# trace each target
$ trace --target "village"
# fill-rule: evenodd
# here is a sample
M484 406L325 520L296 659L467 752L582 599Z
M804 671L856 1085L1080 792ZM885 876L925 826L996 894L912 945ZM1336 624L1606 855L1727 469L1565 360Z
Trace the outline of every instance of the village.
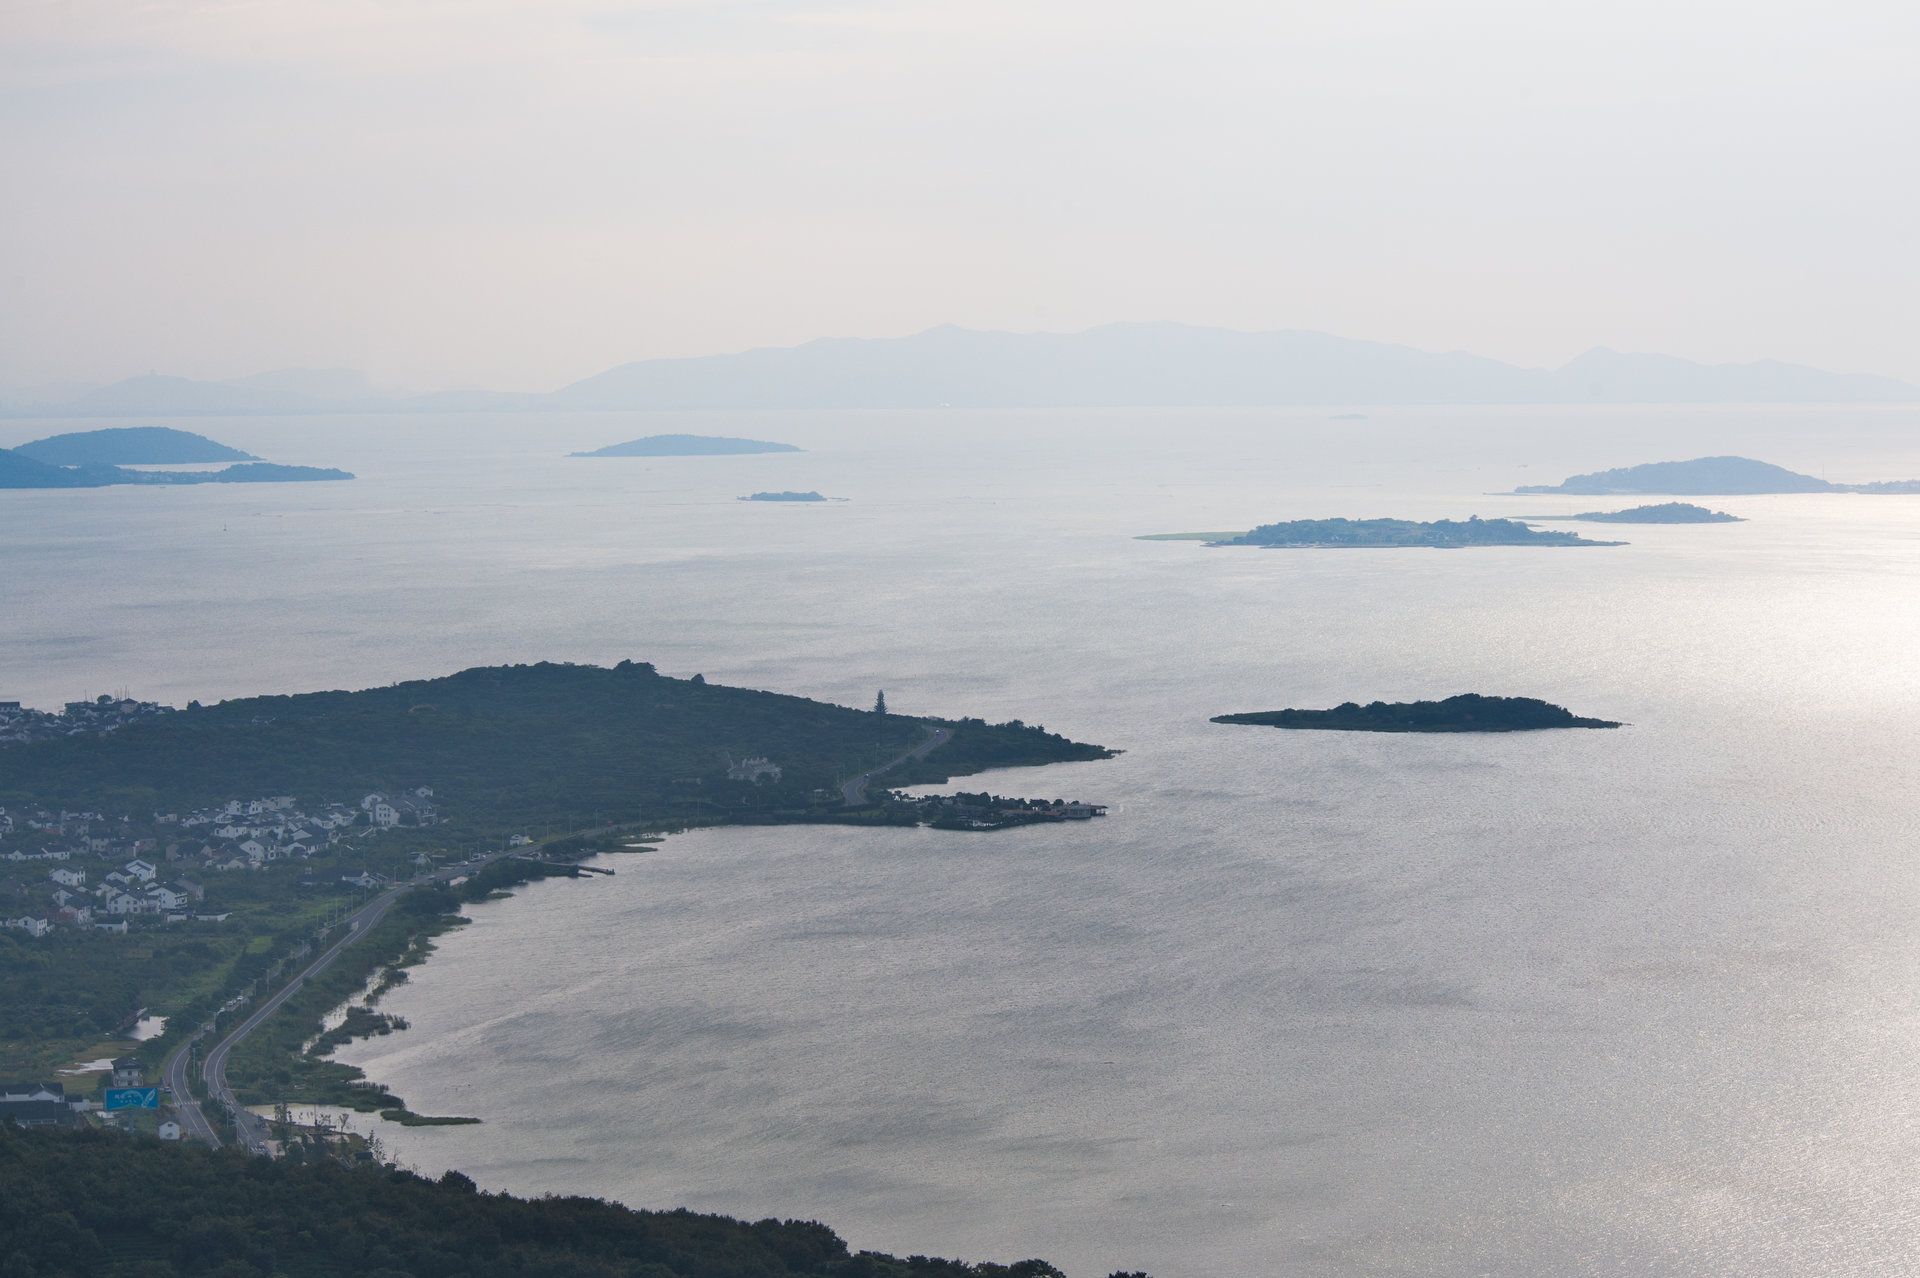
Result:
M95 699L66 703L63 711L56 713L25 708L20 701L0 701L0 745L48 740L60 737L112 731L134 722L176 713L173 707L104 694Z
M29 804L0 810L0 925L39 938L60 927L126 934L130 925L225 923L231 911L206 905L210 876L260 871L277 862L302 862L394 828L432 826L440 821L428 786L397 794L369 792L355 804L332 802L302 806L291 796L268 796L185 813L155 813L146 821L91 812L55 811ZM366 870L342 880L359 888L371 888L384 880Z

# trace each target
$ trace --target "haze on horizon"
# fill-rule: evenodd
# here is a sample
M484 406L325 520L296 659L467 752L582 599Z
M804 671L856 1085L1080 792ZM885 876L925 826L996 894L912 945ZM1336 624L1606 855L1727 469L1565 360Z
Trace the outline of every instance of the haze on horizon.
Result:
M0 385L105 382L148 370L219 379L290 366L363 368L397 386L546 390L635 359L714 353L835 336L894 336L949 322L982 329L1070 331L1118 320L1172 320L1250 330L1309 329L1552 368L1596 344L1722 363L1769 358L1920 381L1920 272L1908 229L1920 220L1920 10L1886 0L1805 3L1533 4L1299 3L712 2L286 0L273 5L177 0L17 0L0 10L0 283Z

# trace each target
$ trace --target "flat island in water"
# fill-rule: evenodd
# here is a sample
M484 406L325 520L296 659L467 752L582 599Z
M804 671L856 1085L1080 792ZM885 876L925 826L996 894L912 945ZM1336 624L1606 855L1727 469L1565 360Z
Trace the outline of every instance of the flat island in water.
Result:
M800 492L782 491L780 492L758 492L737 499L744 501L767 502L806 502L813 503L844 499L830 499L815 491Z
M1562 546L1608 546L1626 543L1594 541L1569 532L1534 530L1521 521L1506 519L1481 519L1475 515L1464 521L1446 520L1423 522L1394 519L1349 520L1344 518L1289 521L1266 525L1238 534L1160 534L1147 540L1203 540L1214 546L1248 546L1296 548L1377 548L1422 546L1440 548L1497 545Z
M1745 522L1743 518L1689 503L1667 502L1608 512L1588 512L1567 516L1540 516L1535 518L1554 520L1640 524L1675 524Z
M1214 716L1211 722L1299 729L1384 732L1503 732L1569 728L1618 728L1619 722L1577 717L1565 708L1534 698L1489 696L1468 693L1436 701L1401 703L1372 702L1364 706L1350 701L1330 710L1288 709Z

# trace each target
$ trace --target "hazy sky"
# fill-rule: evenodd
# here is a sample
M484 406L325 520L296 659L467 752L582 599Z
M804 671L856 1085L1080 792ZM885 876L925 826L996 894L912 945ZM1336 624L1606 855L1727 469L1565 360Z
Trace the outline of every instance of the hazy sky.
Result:
M1920 5L1910 0L1515 0L900 2L466 0L3 0L0 20L0 383L106 380L150 369L217 378L294 365L360 367L398 385L545 389L636 357L706 353L834 335L897 335L936 324L1063 331L1119 319L1173 319L1251 329L1306 328L1551 365L1598 344L1720 361L1767 357L1920 379Z

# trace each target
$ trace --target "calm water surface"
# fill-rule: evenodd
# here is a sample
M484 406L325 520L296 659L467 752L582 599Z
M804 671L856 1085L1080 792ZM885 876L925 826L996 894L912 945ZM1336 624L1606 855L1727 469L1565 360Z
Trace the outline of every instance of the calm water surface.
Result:
M664 670L866 705L881 686L896 711L1020 717L1127 754L965 784L1111 804L1102 822L983 835L800 828L699 832L608 863L616 877L540 884L483 907L389 1003L414 1028L347 1053L423 1111L480 1115L481 1127L387 1130L387 1142L423 1171L457 1164L487 1187L829 1221L857 1246L1005 1259L1044 1254L1081 1278L1141 1267L1161 1278L1282 1274L1909 1274L1920 1263L1915 1062L1920 1056L1920 668L1920 497L1717 498L1746 524L1608 529L1622 549L1280 552L1132 541L1134 534L1304 517L1567 513L1610 502L1483 494L1611 465L1733 451L1844 480L1920 477L1920 414L1910 410L1384 410L1353 423L1315 412L834 414L221 420L189 425L277 461L347 466L355 484L0 494L0 696L42 705L120 688L169 700L371 684L515 659L652 660ZM1452 738L1286 733L1209 724L1218 712L1470 691L1535 695L1631 725L1616 732ZM799 456L582 461L560 454L646 433L686 430L792 440ZM846 504L771 507L733 500L759 488L819 489ZM2 443L65 427L9 422Z

